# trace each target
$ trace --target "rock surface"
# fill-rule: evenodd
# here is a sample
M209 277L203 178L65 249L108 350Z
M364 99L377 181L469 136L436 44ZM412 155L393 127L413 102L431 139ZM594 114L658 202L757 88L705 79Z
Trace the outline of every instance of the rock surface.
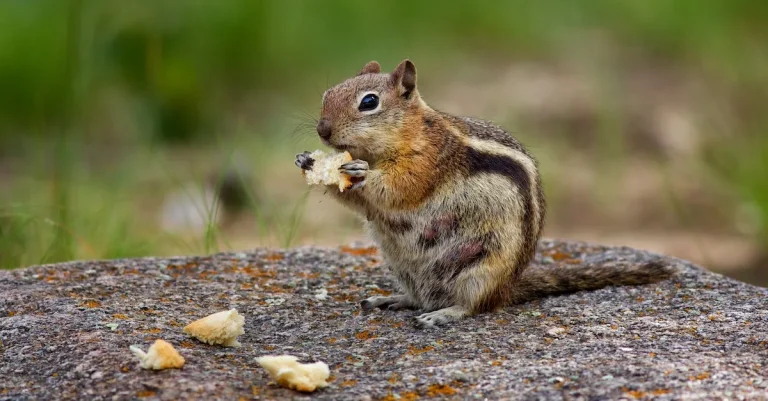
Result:
M374 249L344 248L302 248L218 254L209 257L155 258L67 263L0 272L0 400L63 399L83 400L176 399L227 400L248 399L427 399L765 399L768 395L768 290L727 279L676 259L666 259L681 270L677 278L643 287L618 287L548 298L467 319L446 329L418 330L410 325L417 311L361 313L357 302L364 297L388 293L395 287L391 276L382 267ZM331 386L308 395L277 387L254 359L260 355L295 354L302 362L325 361L331 368ZM610 248L581 243L543 241L535 264L636 264L659 256L626 248ZM239 349L205 345L183 334L183 326L200 317L234 307L247 318ZM158 337L172 343L187 361L181 370L149 371L140 369L128 346L136 344L145 349Z

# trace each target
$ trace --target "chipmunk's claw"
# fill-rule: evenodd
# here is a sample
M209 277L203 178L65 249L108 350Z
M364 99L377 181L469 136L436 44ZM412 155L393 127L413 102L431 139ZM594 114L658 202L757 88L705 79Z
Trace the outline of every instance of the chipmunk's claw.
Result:
M339 171L351 177L361 178L366 176L368 174L369 168L368 162L361 160L354 160L349 162L348 162L339 167Z
M355 160L348 162L339 167L339 171L343 174L350 176L353 183L349 190L355 190L360 189L365 186L366 183L365 179L369 171L369 167L368 162L361 160Z
M412 324L414 328L423 330L433 328L436 326L434 324L426 320L424 320L418 317L414 317L413 319L412 317Z
M314 164L314 159L310 157L311 152L307 151L296 155L295 161L295 165L303 170L311 170Z

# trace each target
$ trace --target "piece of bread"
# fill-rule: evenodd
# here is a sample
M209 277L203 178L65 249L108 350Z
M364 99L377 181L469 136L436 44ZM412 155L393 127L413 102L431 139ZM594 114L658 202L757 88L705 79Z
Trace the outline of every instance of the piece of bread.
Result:
M351 177L339 171L339 167L345 163L352 161L352 157L349 152L327 153L321 150L316 150L309 155L314 161L311 170L301 170L308 185L316 185L320 184L327 185L338 185L339 191L342 192L353 185Z
M323 362L317 362L309 364L304 364L297 362L297 357L289 355L269 356L258 357L256 360L270 375L280 386L302 392L313 392L317 389L327 387L328 383L326 381L330 375L329 366Z
M241 345L237 340L237 336L244 334L243 326L245 321L243 316L238 313L235 309L215 313L195 321L184 327L183 331L201 341L212 345L216 344L228 347L238 347Z
M129 348L132 353L139 358L141 367L145 369L150 369L159 370L173 368L180 368L184 365L185 360L174 348L171 344L161 339L157 339L149 348L146 353L137 346L130 346Z

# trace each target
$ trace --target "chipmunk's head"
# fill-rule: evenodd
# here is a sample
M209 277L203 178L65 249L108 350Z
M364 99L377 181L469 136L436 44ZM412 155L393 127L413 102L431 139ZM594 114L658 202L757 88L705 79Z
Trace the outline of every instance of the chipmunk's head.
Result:
M368 62L357 75L327 90L323 96L322 110L316 130L324 143L338 150L347 150L356 158L374 162L387 153L398 141L398 134L408 115L424 105L416 89L416 68L410 60L404 60L390 73L381 73L381 66L375 61Z

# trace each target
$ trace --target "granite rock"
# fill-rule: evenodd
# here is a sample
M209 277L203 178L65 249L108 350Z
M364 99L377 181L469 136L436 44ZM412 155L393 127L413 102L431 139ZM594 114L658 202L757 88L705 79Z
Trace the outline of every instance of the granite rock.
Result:
M681 260L627 248L605 247L586 243L545 240L540 245L536 264L605 265L636 264L661 257L680 272L676 277L659 283L635 287L613 287L544 299L469 318L444 329L417 330L411 322L419 312L361 311L358 304L362 298L396 290L392 277L384 268L374 247L261 249L240 253L221 253L206 257L147 258L64 263L0 272L0 400L158 400L319 399L323 400L502 399L522 400L683 399L768 399L768 291L715 274ZM324 361L331 367L330 386L307 395L276 386L255 360L260 355L296 354L302 362ZM241 348L227 348L200 343L181 332L183 327L195 319L233 307L245 316L245 334L240 336ZM136 344L145 350L157 337L172 343L187 361L182 369L151 371L141 369L128 347Z

